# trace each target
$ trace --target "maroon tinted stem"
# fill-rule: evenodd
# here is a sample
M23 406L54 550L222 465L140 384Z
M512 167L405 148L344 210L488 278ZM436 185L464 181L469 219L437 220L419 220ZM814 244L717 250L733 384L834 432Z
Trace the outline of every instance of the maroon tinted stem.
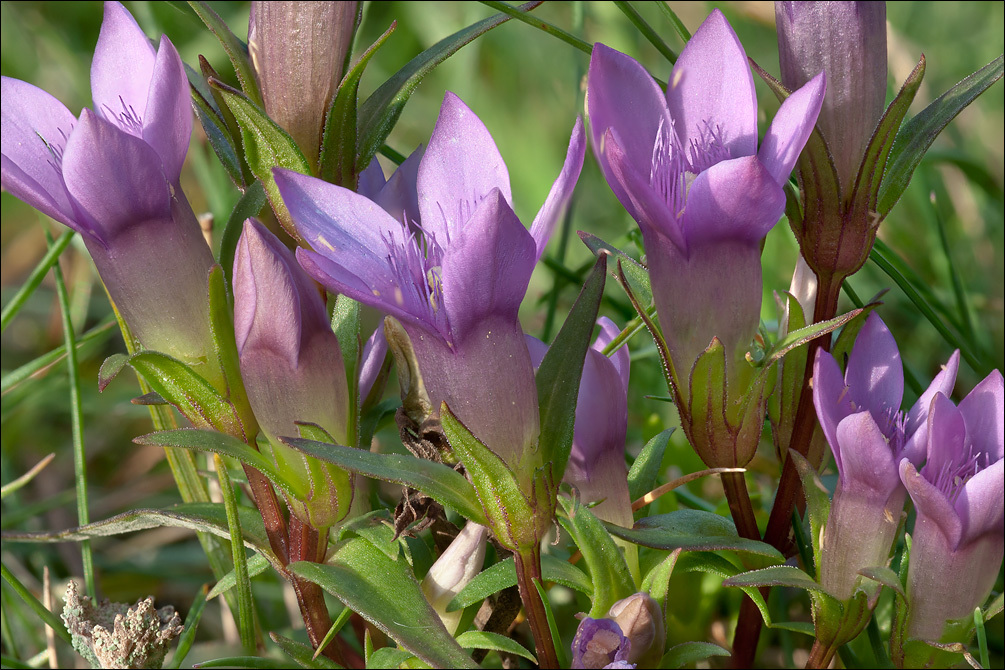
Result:
M532 632L540 668L559 668L557 656L547 619L546 610L540 594L534 582L542 583L541 557L539 547L535 547L527 553L514 553L518 587Z

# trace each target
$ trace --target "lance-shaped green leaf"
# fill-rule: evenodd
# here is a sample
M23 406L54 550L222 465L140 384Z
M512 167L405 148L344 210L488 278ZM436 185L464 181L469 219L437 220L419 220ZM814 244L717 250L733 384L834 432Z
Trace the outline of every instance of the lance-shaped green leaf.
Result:
M448 612L459 610L479 602L504 589L517 585L517 580L514 559L510 557L493 565L480 573L459 592L446 607ZM544 554L542 558L542 576L544 581L554 582L591 596L593 588L588 577L577 567L552 555Z
M653 489L657 478L659 476L664 452L676 427L672 427L661 432L649 440L640 452L628 473L628 481L630 498L633 502Z
M668 602L670 579L683 550L678 549L673 551L647 573L642 582L641 591L649 593L659 606L663 614L663 621L666 634L670 634L671 618L668 613Z
M1003 56L1000 55L990 63L962 80L929 105L924 110L901 126L888 158L887 167L879 193L878 212L885 217L900 198L909 183L914 171L935 139L955 116L1003 76Z
M279 167L290 169L303 174L311 174L310 165L290 135L268 117L262 108L240 92L215 79L210 81L211 86L220 91L225 102L240 126L245 158L253 174L263 184L270 203L284 229L295 239L300 240L272 175L272 168Z
M206 600L211 600L220 595L228 591L236 585L237 581L237 577L235 572L231 570L222 577L216 583L206 596ZM248 577L252 578L264 572L269 566L268 560L260 554L255 554L247 560Z
M210 428L232 435L243 435L244 428L230 401L218 393L211 384L181 361L156 351L141 351L130 357L128 364L141 374L152 390L174 406L198 428Z
M440 503L453 509L463 516L482 525L488 525L485 515L475 501L477 497L474 489L465 477L449 467L435 462L399 454L378 454L367 451L303 439L286 437L281 439L282 442L308 455L337 465L347 470L373 478L400 484L422 491Z
M278 634L274 632L270 632L269 637L279 646L282 651L299 665L306 668L339 668L341 667L323 655L316 655L314 649L309 645L299 642Z
M607 260L603 253L598 258L563 326L545 355L535 376L540 412L540 447L543 459L550 464L555 483L561 481L570 455L574 433L575 413L583 367L604 289Z
M604 524L609 532L633 543L659 549L670 550L681 548L690 551L734 550L782 560L781 554L773 547L765 543L740 537L737 533L733 522L729 519L714 513L701 510L682 509L670 513L644 518L637 521L633 529L627 529L611 524Z
M250 406L241 375L240 361L236 343L233 312L229 303L223 268L219 264L215 264L209 273L209 296L210 326L216 353L226 386L227 398L232 405L244 427L244 435L253 436L258 432L257 422Z
M262 472L274 483L298 499L302 499L308 496L307 483L285 476L268 457L238 438L218 431L184 428L179 429L156 432L134 438L134 443L148 446L175 447L220 454L231 457Z
M186 528L196 531L207 532L225 539L230 539L225 509L223 503L183 503L163 509L137 509L79 527L56 531L30 532L3 532L4 542L27 542L36 543L73 542L100 537L113 536L165 526ZM238 511L245 546L263 555L275 566L279 566L279 562L273 554L258 511L249 507L240 507Z
M389 28L368 48L349 72L344 77L327 111L323 133L318 176L323 180L355 190L359 172L367 166L357 163L357 114L359 82L365 69L374 53L381 47L397 26L394 21Z
M730 657L732 652L712 643L695 641L689 641L673 646L662 658L659 667L664 668L680 668L716 656Z
M596 618L604 617L615 602L632 594L637 590L630 571L621 551L605 528L601 521L596 518L588 508L577 501L561 498L562 504L566 512L566 518L561 520L563 525L573 537L588 568L593 586L593 595L589 616Z
M299 561L290 565L289 570L299 576L317 584L392 638L403 647L434 667L456 667L473 668L477 666L447 631L439 617L426 600L407 563L389 559L385 553L362 538L355 537L338 546L326 565Z
M849 322L861 313L863 309L856 309L828 320L814 323L788 333L781 339L775 343L766 355L762 365L766 366L779 360L792 351L816 338L831 332Z
M692 573L699 572L714 575L723 579L735 576L743 571L722 555L707 551L689 551L682 554L674 568L677 573ZM766 625L773 626L766 600L757 587L747 586L740 586L741 590L748 595L758 608Z
M608 254L618 258L625 279L629 282L636 297L641 304L645 306L651 305L653 301L650 279L647 269L630 255L608 243L600 238L587 232L579 231L579 236L589 249L597 256ZM611 276L618 280L619 278L617 271L618 267L617 263L611 270Z
M241 170L241 163L231 135L224 121L209 102L197 88L193 85L191 90L194 107L201 125L212 148L232 181L239 187L244 186L244 177Z
M253 179L249 166L243 156L243 140L239 126L236 119L226 103L221 92L208 84L211 79L222 81L223 79L204 57L199 55L200 70L207 93L202 93L205 101L211 104L217 112L217 117L222 123L221 130L225 130L233 148L240 172L240 182L235 182L239 186L250 183Z
M476 630L471 630L463 633L456 638L457 643L464 649L482 649L493 650L520 656L529 660L537 665L536 657L513 639L496 633Z
M509 15L498 14L471 25L441 40L415 57L380 86L360 107L358 118L358 166L366 166L383 144L395 124L411 94L425 76L462 47L493 28L509 20ZM529 3L521 8L535 5Z
M189 4L198 16L218 39L231 62L244 92L255 104L261 106L262 100L258 85L248 52L247 45L232 32L223 20L206 2L191 0Z
M524 494L514 473L503 460L477 439L453 414L444 402L440 411L443 430L455 454L464 465L488 522L478 522L491 528L501 543L509 549L517 551L536 546L540 539L537 527L550 524L553 513L553 507L546 510L536 509ZM547 516L547 520L541 523L541 515Z

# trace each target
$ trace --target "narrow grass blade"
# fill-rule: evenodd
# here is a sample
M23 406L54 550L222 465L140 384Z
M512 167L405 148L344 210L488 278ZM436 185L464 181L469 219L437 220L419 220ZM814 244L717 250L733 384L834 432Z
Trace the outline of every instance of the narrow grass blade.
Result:
M10 571L4 564L0 563L0 573L4 579L15 592L40 618L44 623L52 628L56 635L69 644L71 643L70 635L57 615L45 608L42 604Z
M23 306L27 300L41 283L51 267L56 263L71 241L75 233L71 230L67 230L51 245L46 253L21 287L0 313L0 333L4 330Z
M639 12L628 1L615 1L614 3L648 41L673 65L676 61L679 55L671 49L663 40L654 28L648 24Z
M214 463L223 495L228 527L230 532L235 575L237 579L237 593L238 609L236 613L239 633L244 651L249 654L254 654L256 649L254 613L249 575L236 499L225 464L219 454L214 454Z
M184 629L179 639L172 660L164 666L170 670L179 668L190 650L194 641L196 632L207 601L208 585L204 585L198 593L185 620Z

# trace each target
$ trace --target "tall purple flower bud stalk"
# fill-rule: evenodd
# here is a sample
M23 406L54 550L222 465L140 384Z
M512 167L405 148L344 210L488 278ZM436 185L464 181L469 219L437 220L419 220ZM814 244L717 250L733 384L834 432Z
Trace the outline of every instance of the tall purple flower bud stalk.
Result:
M278 437L300 435L300 424L321 428L336 444L346 444L349 397L346 376L339 344L329 324L324 302L315 283L301 270L292 252L261 224L249 218L237 246L234 271L235 332L242 374L250 405L269 444L277 466L293 480L302 483L304 489L298 493L284 492L291 511L300 521L322 532L347 516L353 496L353 476L338 467L313 459L281 443Z
M307 159L313 172L317 171L326 115L345 71L360 13L359 2L272 2L256 1L251 3L248 43L252 64L257 75L266 112L271 119L288 132Z
M903 370L896 342L877 314L869 315L853 346L844 376L832 355L819 350L814 367L813 399L824 434L831 448L839 476L817 559L819 583L832 595L845 604L844 620L834 621L819 612L815 618L818 644L829 645L829 654L864 630L879 593L879 584L860 575L861 570L886 566L900 525L907 493L899 473L903 462L917 466L925 460L930 431L929 411L933 398L953 391L960 353L955 353L908 413L900 412L904 386ZM864 591L865 602L850 605Z
M651 282L670 371L669 380L688 440L709 467L745 466L753 456L761 433L765 396L763 384L752 383L754 369L744 359L759 324L761 299L760 243L784 212L783 186L816 121L825 89L824 75L817 76L783 103L761 145L757 147L757 111L753 80L742 45L721 12L714 11L691 38L672 70L665 94L638 61L603 45L596 45L591 59L587 100L594 149L609 185L642 230ZM738 531L747 537L760 539L742 476L723 478ZM718 374L694 373L701 356ZM709 376L721 379L710 387ZM712 408L725 399L720 412Z
M932 650L908 643L911 638L937 642L967 642L971 636L974 609L983 605L997 578L1005 549L1005 463L1003 451L1005 440L1005 391L1002 374L995 370L971 391L957 407L942 392L933 397L928 417L927 460L920 472L915 462L902 459L898 472L917 509L908 567L906 622L901 616L891 638L894 659L902 667L929 667Z
M94 109L83 109L78 119L54 97L30 84L3 76L2 83L2 188L79 233L117 310L142 348L161 351L185 362L220 389L225 388L209 325L208 274L215 261L180 185L180 175L192 131L189 85L180 56L165 35L155 49L126 9L119 3L108 1L91 68L91 83Z

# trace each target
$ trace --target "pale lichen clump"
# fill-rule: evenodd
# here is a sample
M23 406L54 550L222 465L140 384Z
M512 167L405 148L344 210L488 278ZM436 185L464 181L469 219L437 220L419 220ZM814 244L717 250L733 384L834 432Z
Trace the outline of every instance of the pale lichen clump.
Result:
M152 596L139 600L131 607L124 603L113 603L106 599L94 606L90 597L79 595L75 582L69 581L62 618L71 635L74 648L95 668L161 668L171 642L183 631L182 619L170 605L155 610Z

